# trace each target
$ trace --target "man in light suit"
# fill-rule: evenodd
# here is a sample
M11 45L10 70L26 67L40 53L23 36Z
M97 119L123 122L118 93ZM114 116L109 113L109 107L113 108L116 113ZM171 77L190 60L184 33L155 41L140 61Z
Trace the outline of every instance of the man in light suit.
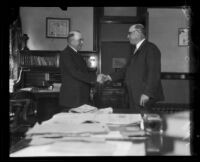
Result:
M111 81L116 81L120 79L124 78L127 87L129 99L129 106L132 112L139 113L143 107L147 111L151 111L151 107L153 103L164 100L163 90L162 88L160 76L161 70L161 55L160 51L156 45L146 40L144 26L141 24L135 24L130 27L128 37L130 44L135 46L135 49L133 53L131 53L130 57L127 62L126 66L118 72L113 73L109 75L105 75L101 78L103 82L110 80Z
M60 105L63 110L67 110L71 108L78 107L84 104L90 104L90 87L93 83L94 84L100 80L101 75L100 73L97 77L94 72L90 72L85 61L79 52L79 51L82 47L83 43L83 39L82 34L78 31L70 31L67 40L68 46L61 52L60 57L61 82L62 83L60 91L60 95L59 102Z

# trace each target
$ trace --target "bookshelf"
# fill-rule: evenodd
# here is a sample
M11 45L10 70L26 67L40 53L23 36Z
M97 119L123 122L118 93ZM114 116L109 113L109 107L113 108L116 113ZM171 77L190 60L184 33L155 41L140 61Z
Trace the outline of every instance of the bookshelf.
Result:
M21 51L20 54L19 58L20 66L23 67L39 69L42 67L44 69L49 69L47 68L54 69L59 68L59 63L60 51Z
M23 69L23 75L22 79L21 79L23 83L21 88L29 86L40 87L44 86L44 82L55 83L59 83L61 82L60 69L60 62L59 64L60 55L61 51L33 50L22 50L21 52L20 50L19 61L19 67ZM80 53L83 57L89 69L89 70L98 72L99 68L98 66L99 64L99 60L98 56L96 52L84 51L80 52ZM96 66L95 68L93 67Z

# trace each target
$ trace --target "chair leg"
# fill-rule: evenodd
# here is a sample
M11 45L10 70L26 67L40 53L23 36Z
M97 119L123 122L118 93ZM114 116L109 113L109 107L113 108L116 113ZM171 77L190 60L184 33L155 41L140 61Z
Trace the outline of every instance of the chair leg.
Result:
M29 107L31 102L29 101L31 100L27 100L22 111L22 119L25 121L27 121L27 116Z

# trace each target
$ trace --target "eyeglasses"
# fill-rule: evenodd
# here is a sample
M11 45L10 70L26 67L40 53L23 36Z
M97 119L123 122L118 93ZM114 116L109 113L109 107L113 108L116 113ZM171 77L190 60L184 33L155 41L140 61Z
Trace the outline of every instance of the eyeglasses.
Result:
M80 39L76 40L80 42L84 41L84 39L82 38Z
M137 30L135 30L131 32L128 32L128 35L132 35L130 34L137 32Z

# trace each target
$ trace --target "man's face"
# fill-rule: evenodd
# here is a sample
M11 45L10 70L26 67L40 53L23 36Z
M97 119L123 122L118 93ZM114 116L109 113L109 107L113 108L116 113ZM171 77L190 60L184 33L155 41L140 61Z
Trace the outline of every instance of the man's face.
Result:
M139 42L140 38L140 34L136 29L132 29L131 31L130 29L127 37L129 40L130 44L135 45Z
M74 37L71 43L75 49L76 48L78 51L81 50L83 43L83 39L81 34L80 33L76 33L74 36Z

